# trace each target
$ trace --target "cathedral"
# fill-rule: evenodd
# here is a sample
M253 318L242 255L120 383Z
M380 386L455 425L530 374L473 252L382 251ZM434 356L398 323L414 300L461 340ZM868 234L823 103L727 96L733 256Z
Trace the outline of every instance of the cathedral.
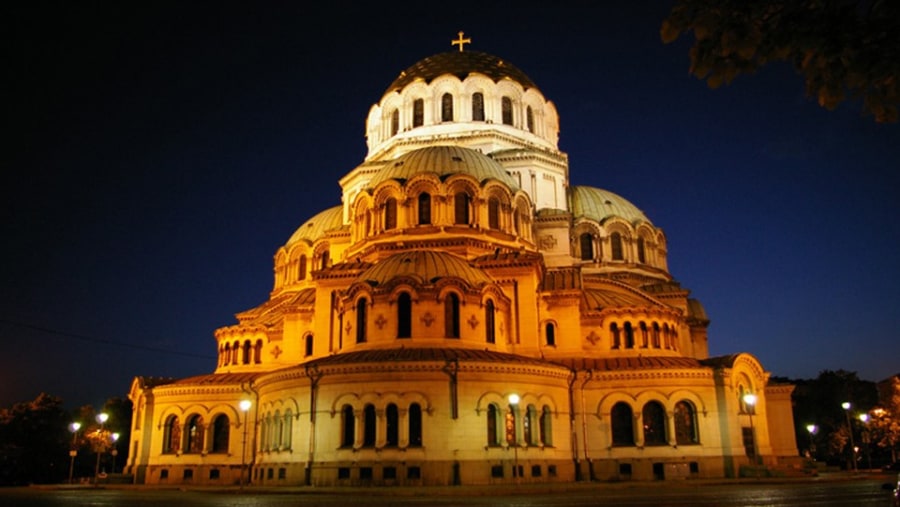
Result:
M399 73L368 112L365 122L367 156L339 180L340 201L303 222L274 253L274 283L267 301L236 315L236 323L214 330L218 361L214 372L182 379L134 378L129 395L135 408L127 471L138 484L255 485L274 486L441 485L648 480L735 477L748 468L774 467L797 456L789 386L773 384L757 359L746 353L708 357L708 316L700 302L669 273L667 237L636 205L608 190L569 183L569 159L558 147L560 119L555 105L522 70L500 57L472 50L461 32L450 51L427 57Z

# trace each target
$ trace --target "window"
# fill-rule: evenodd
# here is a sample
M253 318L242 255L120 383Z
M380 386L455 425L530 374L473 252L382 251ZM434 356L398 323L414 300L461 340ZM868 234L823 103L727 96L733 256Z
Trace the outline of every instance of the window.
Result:
M549 346L556 346L555 333L555 324L548 322L545 327L545 334L546 344Z
M391 136L396 136L399 131L399 111L396 109L394 109L391 114Z
M418 403L412 403L409 408L408 413L408 421L409 447L421 447L423 444L423 436L422 409Z
M694 406L689 402L684 400L676 403L673 414L674 420L676 443L679 445L699 444L697 432L697 427Z
M424 99L416 99L413 103L413 127L418 127L424 125Z
M220 479L220 470L218 469L210 469L209 472L209 479L214 480Z
M232 350L232 356L233 360L232 364L236 365L239 364L240 358L240 342L236 341L233 343Z
M163 447L163 453L174 453L180 450L179 443L180 445L180 439L181 427L177 416L171 415L167 420L165 425Z
M349 448L354 446L355 440L355 417L353 408L349 405L344 405L341 410L342 420L342 430L341 447Z
M371 403L364 406L363 415L363 447L374 447L376 438L376 418L375 408Z
M541 443L546 446L551 446L553 442L552 439L552 414L549 406L543 405L540 421L540 435Z
M422 192L418 197L418 224L422 225L431 224L431 201L430 194Z
M246 340L243 345L242 356L242 364L250 364L251 348L251 344L249 340Z
M278 471L278 479L282 480L286 479L286 468L279 468Z
M503 466L501 465L492 465L491 470L491 477L494 478L502 478L504 477L504 473Z
M445 334L447 338L460 338L460 301L458 296L454 293L448 293L445 299Z
M666 417L665 410L659 402L651 401L644 406L642 413L644 436L644 443L649 446L654 445L667 445L666 428Z
M392 480L396 479L397 475L397 471L396 467L384 467L382 473L382 478L385 480Z
M397 406L392 403L387 405L385 413L386 419L386 446L395 447L399 444L399 412Z
M384 222L384 229L389 230L393 229L397 227L397 202L395 198L389 198L385 201Z
M623 253L622 238L620 233L614 232L611 236L612 259L620 261L624 260Z
M484 108L484 102L483 93L477 92L472 95L472 117L473 121L485 121Z
M349 479L351 474L350 473L350 468L348 467L339 467L338 470L338 479Z
M638 255L638 259L640 263L645 263L645 246L643 237L638 237L637 243Z
M453 97L450 93L446 93L442 95L441 106L441 121L453 121Z
M652 328L652 346L655 348L660 348L660 328L658 323L654 322Z
M579 243L580 247L580 256L581 260L592 260L594 257L594 247L593 238L592 234L588 233L584 233L580 235L580 239Z
M488 405L486 425L487 425L487 446L495 446L499 445L498 423L499 415L499 407L494 403Z
M495 230L500 228L500 203L497 198L491 197L488 201L488 224L490 229L495 229Z
M227 453L229 445L230 421L227 415L219 414L213 421L212 453Z
M411 466L407 468L407 479L416 480L421 479L421 468L418 466Z
M329 263L329 252L328 250L324 250L321 255L320 260L320 269L325 269L328 267Z
M534 439L535 434L532 430L532 428L536 427L538 419L536 409L533 405L528 405L526 409L525 415L522 420L523 438L525 445L534 445L537 443Z
M630 349L634 348L635 343L634 340L634 331L631 322L624 322L624 328L625 348Z
M373 467L360 467L359 472L359 476L360 480L373 480Z
M622 401L614 405L611 411L612 439L613 446L631 446L635 445L634 438L634 426L633 413L631 407Z
M262 340L257 340L254 346L254 364L261 364L262 350L263 344Z
M486 338L486 342L492 344L496 342L495 333L495 310L493 301L489 299L485 305L485 316Z
M513 119L512 100L508 97L503 96L501 101L502 117L502 123L506 125L513 125Z
M513 407L511 404L505 412L505 439L507 444L511 446L517 445L517 416L518 406Z
M357 319L356 326L356 343L362 343L366 342L366 310L367 302L366 298L360 298L357 303L356 314Z
M620 331L617 323L610 323L610 332L612 344L612 349L617 349L621 348L621 340Z
M160 471L160 477L158 477L162 480L168 479L169 474L169 470L167 469L163 469L161 470Z
M304 352L306 357L313 356L313 334L307 334L304 339L305 344L305 348Z
M306 255L301 255L299 260L298 275L298 280L301 281L306 279L307 263L307 259Z
M410 293L403 292L399 294L397 304L397 311L398 325L397 338L411 338L412 316L412 305Z
M183 471L183 479L186 480L192 480L193 478L193 469L186 469L184 470Z
M639 324L639 326L641 337L641 347L647 348L649 344L649 340L648 329L645 322L641 321Z
M529 132L534 133L534 120L532 107L528 106L526 110L526 114L527 128Z
M457 192L454 197L454 224L468 225L470 221L469 217L470 211L469 213L471 198L466 192Z

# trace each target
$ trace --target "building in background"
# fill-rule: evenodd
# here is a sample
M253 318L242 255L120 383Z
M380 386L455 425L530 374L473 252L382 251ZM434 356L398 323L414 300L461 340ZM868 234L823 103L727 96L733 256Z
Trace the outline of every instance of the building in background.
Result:
M274 286L267 302L236 315L238 323L215 330L219 362L213 373L182 379L135 378L129 395L135 406L128 470L139 484L237 484L242 478L258 485L436 485L737 476L742 465L772 465L797 456L789 386L769 385L769 375L751 354L708 357L707 316L701 304L669 273L666 235L636 206L614 192L570 183L568 157L558 149L559 119L555 106L521 70L499 57L467 49L461 33L454 51L427 57L402 72L371 108L366 119L367 157L340 179L341 200L303 223L274 255Z

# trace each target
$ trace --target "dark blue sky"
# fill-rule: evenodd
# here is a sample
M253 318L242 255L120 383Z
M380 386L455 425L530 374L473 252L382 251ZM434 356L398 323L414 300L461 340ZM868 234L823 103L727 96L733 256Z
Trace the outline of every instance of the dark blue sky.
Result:
M340 202L338 179L364 160L364 119L399 71L432 54L451 50L450 40L462 29L474 40L470 48L500 56L522 69L558 108L561 123L560 148L570 155L571 183L606 188L632 201L668 234L670 272L704 304L712 320L709 330L711 354L751 351L773 375L809 379L824 369L848 369L872 381L900 372L900 222L900 125L878 125L853 102L829 113L804 96L802 80L786 65L774 65L715 91L689 75L688 40L664 46L658 32L671 3L648 1L625 7L578 2L566 7L458 2L426 8L400 2L363 9L347 1L309 9L296 2L62 3L4 9L4 31L9 34L7 117L13 132L5 142L0 303L0 406L28 400L44 390L75 406L126 395L134 375L186 376L211 372L215 366L214 329L235 323L234 314L265 301L272 286L273 254L309 216Z

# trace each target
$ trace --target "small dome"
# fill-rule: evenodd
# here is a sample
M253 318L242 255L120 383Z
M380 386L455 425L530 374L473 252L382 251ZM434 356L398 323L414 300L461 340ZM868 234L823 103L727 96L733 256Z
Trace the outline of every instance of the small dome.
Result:
M406 86L415 81L422 80L427 83L442 75L451 74L463 81L470 73L476 73L484 75L496 82L508 78L521 84L524 89L537 88L529 77L516 67L498 57L485 53L474 51L454 51L434 55L421 60L412 66L401 72L387 90L385 94L401 90Z
M572 186L570 193L570 208L575 219L586 218L601 223L609 217L617 217L622 218L633 224L641 222L650 222L643 212L626 199L616 194L602 189L585 186Z
M472 176L480 183L490 179L498 180L513 190L518 188L516 182L499 163L477 151L456 146L432 146L411 151L386 164L369 182L369 186L373 188L382 182L392 179L405 181L417 174L432 173L441 178L455 174L467 174Z
M311 243L324 236L327 231L343 227L342 216L343 207L339 205L334 207L324 210L308 220L295 231L286 244L286 246L293 244L301 240L305 240Z
M393 255L368 269L359 276L358 280L375 285L382 285L399 276L410 277L419 281L423 285L429 285L441 278L455 278L462 279L473 287L477 287L492 281L482 270L472 267L464 260L451 254L436 251L416 250Z

